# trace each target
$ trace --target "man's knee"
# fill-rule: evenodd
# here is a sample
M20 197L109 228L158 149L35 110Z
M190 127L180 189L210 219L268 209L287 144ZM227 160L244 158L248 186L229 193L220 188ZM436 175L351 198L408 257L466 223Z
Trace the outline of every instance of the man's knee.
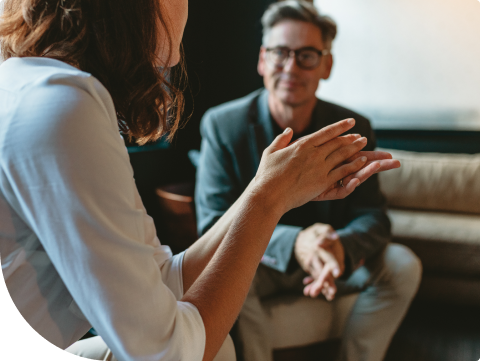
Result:
M406 246L399 244L389 244L386 249L384 255L384 264L389 282L396 290L400 296L413 297L417 291L421 280L422 270L422 265L420 259Z

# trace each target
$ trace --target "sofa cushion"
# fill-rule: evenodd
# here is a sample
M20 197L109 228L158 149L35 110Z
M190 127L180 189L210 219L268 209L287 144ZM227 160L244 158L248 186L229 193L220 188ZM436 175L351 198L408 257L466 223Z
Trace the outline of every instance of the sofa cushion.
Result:
M315 299L303 296L289 295L276 296L268 299L262 302L269 316L270 327L273 347L277 349L302 346L324 341L333 338L340 338L347 319L359 294L352 294L340 297L331 302L319 298Z
M394 242L402 243L412 249L421 259L425 273L433 272L440 274L471 276L480 276L480 216L460 214L389 209L388 214L392 223L392 233Z
M460 212L465 213L480 214L480 154L473 155L463 154L422 153L389 149L382 149L390 153L403 164L400 168L379 174L381 188L387 198L390 207L406 208L411 209Z

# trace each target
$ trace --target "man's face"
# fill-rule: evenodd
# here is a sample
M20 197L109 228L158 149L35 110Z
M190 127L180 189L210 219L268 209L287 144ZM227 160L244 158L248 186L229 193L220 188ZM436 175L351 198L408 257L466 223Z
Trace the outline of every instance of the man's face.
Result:
M308 102L315 98L315 92L318 87L320 79L328 79L332 65L332 59L331 55L322 55L320 64L317 68L310 70L300 68L292 55L282 68L271 64L266 58L266 48L285 47L294 50L307 47L312 47L322 51L326 48L322 39L321 32L315 25L305 22L290 20L286 20L277 24L272 28L268 37L267 42L261 49L259 58L258 69L259 74L263 76L265 88L278 100L287 105L294 106L298 106Z

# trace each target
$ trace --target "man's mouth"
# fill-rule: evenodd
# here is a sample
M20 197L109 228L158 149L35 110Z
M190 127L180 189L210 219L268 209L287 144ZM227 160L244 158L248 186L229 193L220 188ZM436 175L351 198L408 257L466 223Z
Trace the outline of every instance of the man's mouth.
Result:
M302 85L301 82L294 80L281 80L283 79L279 80L279 85L285 88L294 88L298 87Z

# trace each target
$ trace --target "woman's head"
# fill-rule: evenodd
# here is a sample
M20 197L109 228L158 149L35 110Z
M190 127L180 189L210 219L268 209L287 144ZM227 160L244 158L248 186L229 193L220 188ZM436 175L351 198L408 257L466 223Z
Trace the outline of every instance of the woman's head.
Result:
M113 98L121 130L133 137L140 143L156 139L168 130L171 137L178 127L181 111L183 107L183 97L180 91L170 83L169 67L180 61L180 44L186 20L187 5L185 0L4 0L4 11L0 24L0 44L4 58L17 57L48 57L66 62L94 75L107 89ZM182 71L178 78L184 77Z

